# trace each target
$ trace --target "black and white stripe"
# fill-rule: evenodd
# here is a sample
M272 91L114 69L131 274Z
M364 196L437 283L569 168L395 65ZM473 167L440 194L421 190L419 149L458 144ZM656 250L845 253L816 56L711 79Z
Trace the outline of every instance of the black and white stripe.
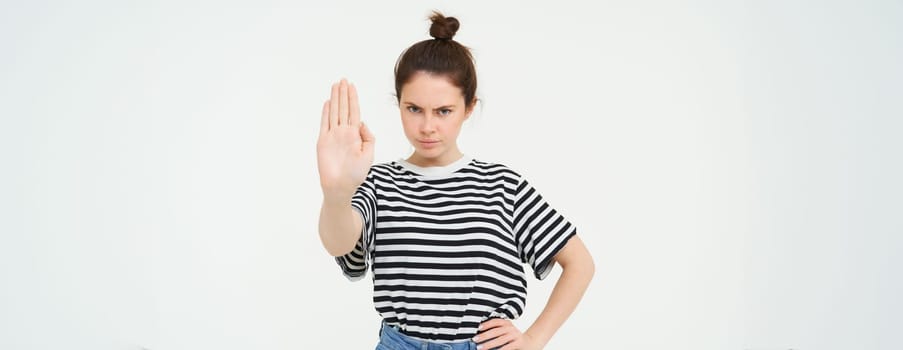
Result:
M361 238L352 252L336 259L346 276L353 280L361 279L372 265L374 288L374 306L387 323L398 326L404 333L421 339L437 341L456 341L469 339L476 334L479 323L491 318L515 319L523 312L526 296L526 282L523 264L528 263L539 280L549 273L554 256L575 233L575 227L553 209L527 181L506 166L474 160L465 161L466 165L442 175L422 175L399 161L374 165L352 200L352 206L361 214L364 224Z

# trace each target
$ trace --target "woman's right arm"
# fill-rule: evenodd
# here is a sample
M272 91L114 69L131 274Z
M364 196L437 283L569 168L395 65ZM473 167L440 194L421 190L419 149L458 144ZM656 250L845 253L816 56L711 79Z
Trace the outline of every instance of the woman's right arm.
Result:
M322 242L327 251L333 256L340 256L352 251L362 232L362 221L360 215L351 207L351 198L345 199L329 199L324 197L320 212L319 225L319 234Z
M351 200L358 187L363 183L373 161L375 137L361 121L357 93L353 85L343 79L339 82L332 85L331 98L324 103L317 149L318 167L323 197L319 221L319 235L326 250L333 256L341 256L352 251L361 234L363 222L359 214L352 208Z

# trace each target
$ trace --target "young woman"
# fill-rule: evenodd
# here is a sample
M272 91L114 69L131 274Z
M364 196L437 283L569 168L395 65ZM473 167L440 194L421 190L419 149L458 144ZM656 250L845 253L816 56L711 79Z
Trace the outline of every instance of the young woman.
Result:
M401 54L395 68L395 86L404 132L415 151L406 159L373 165L375 138L361 120L355 86L344 79L332 86L331 97L324 104L317 150L320 179L324 196L318 229L323 244L350 280L361 279L370 267L373 273L375 309L383 318L378 349L541 349L575 309L594 273L593 259L576 233L576 228L546 202L524 177L504 165L477 160L462 153L456 142L461 126L474 110L477 81L472 57L468 49L452 39L460 24L455 18L433 13L429 39L416 43ZM523 265L528 263L537 279L544 279L556 262L563 270L543 311L524 333L510 323L523 312L526 298L526 281Z

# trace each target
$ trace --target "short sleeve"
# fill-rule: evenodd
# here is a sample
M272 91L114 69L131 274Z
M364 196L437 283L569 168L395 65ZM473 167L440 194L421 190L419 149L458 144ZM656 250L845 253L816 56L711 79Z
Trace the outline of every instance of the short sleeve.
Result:
M554 257L576 233L576 228L550 205L544 199L525 179L520 178L515 194L514 209L514 228L518 251L521 261L530 265L536 278L542 280L548 275L554 264Z
M354 281L360 280L366 275L372 251L372 246L376 220L377 206L375 184L372 169L365 180L358 188L352 198L352 208L362 217L362 231L361 235L352 251L344 255L335 258L343 273L349 280Z

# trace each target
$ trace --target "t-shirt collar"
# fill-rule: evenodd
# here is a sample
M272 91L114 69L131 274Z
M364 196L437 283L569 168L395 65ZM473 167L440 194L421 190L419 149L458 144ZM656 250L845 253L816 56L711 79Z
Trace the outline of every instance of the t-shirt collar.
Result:
M472 158L464 154L457 160L445 166L433 166L423 167L415 165L403 159L399 159L397 162L403 167L415 173L429 177L446 176L455 172L466 166L471 162Z

